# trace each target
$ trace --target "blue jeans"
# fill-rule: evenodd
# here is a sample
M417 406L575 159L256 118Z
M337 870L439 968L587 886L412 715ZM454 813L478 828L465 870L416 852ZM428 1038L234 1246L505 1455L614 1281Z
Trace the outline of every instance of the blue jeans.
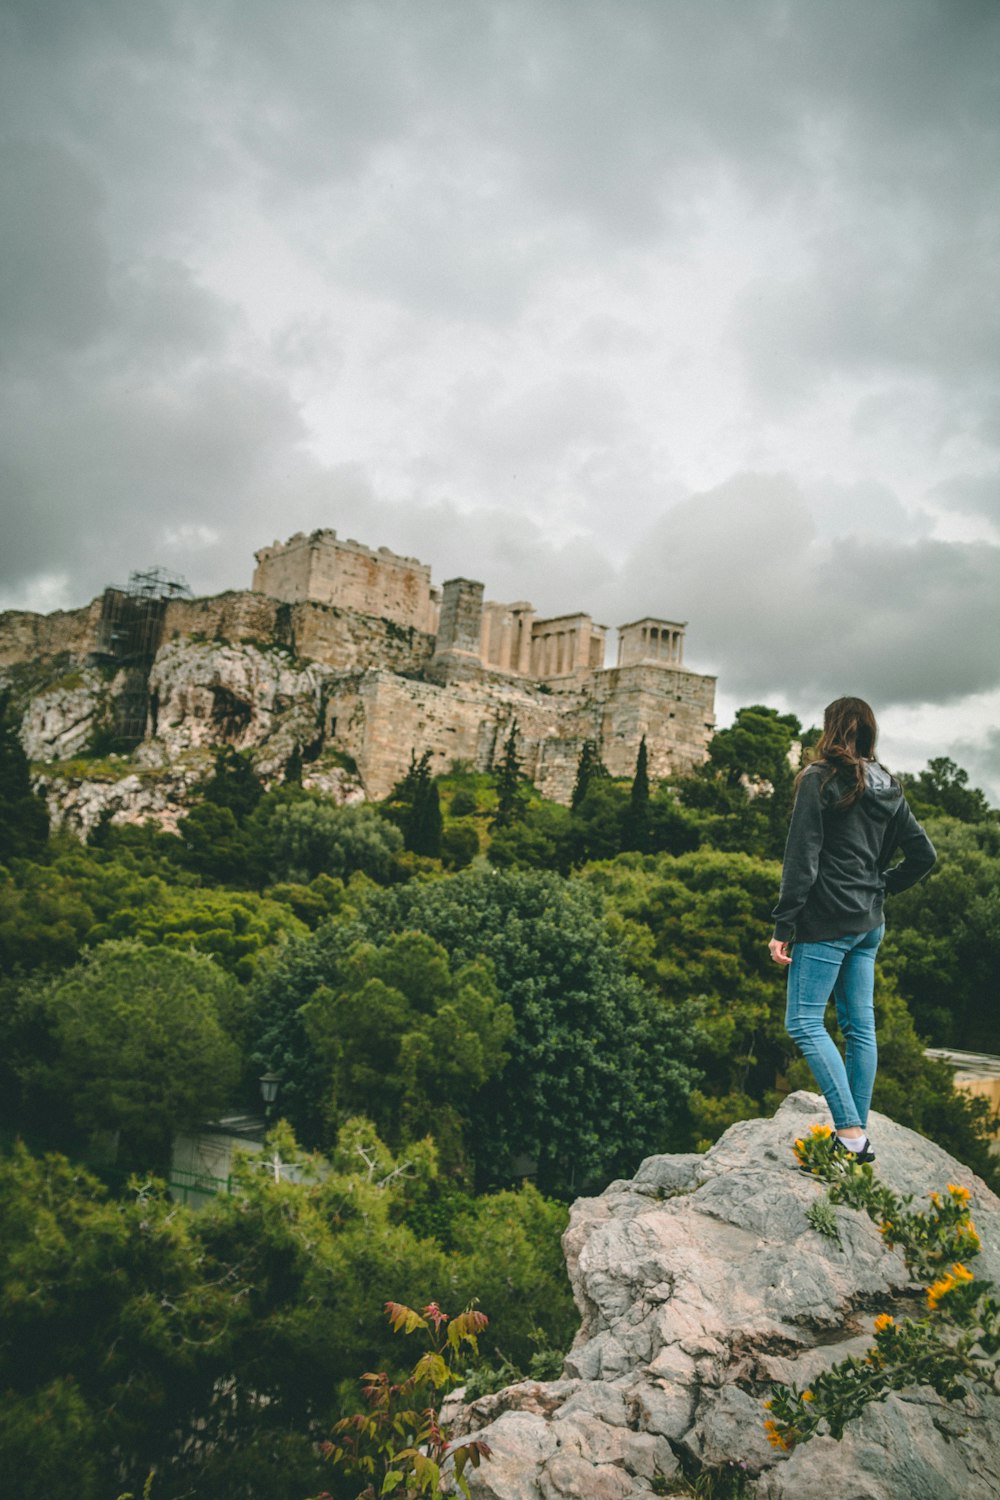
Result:
M884 924L866 933L827 941L794 943L788 976L786 1028L801 1049L828 1104L837 1130L866 1126L877 1065L877 1048L873 1005L875 956L885 929ZM838 1022L846 1043L846 1065L823 1021L830 994L834 995Z

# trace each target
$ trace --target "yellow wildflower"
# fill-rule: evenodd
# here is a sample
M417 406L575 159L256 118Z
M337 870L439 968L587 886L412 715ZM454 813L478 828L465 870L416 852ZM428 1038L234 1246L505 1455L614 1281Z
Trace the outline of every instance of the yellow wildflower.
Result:
M816 1137L826 1138L832 1136L833 1132L830 1126L816 1124L811 1127L810 1134Z
M927 1294L928 1305L932 1310L937 1308L941 1300L957 1286L962 1283L967 1283L973 1280L973 1274L961 1263L955 1262L949 1271L929 1288Z
M947 1189L949 1193L956 1202L967 1203L971 1200L971 1194L969 1190L961 1186L955 1184L949 1183Z
M815 1396L812 1390L808 1389L802 1392L801 1399L806 1402L815 1400Z
M776 1449L787 1451L791 1449L792 1443L781 1433L773 1420L769 1419L763 1424L769 1444Z
M933 1310L937 1308L941 1299L951 1291L956 1284L953 1278L947 1274L928 1287L927 1296L928 1307Z
M884 1313L877 1316L874 1323L874 1328L876 1333L880 1333L889 1328L895 1327L895 1321L892 1315Z
M941 1198L939 1192L933 1191L929 1194L930 1200L934 1207L939 1208L941 1207Z

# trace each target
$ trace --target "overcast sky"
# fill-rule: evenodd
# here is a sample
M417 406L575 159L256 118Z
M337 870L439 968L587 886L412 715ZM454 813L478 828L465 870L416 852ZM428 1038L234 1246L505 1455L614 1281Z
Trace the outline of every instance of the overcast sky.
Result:
M0 607L44 610L79 605L133 569L158 564L183 574L199 594L249 586L256 547L318 525L429 561L435 578L480 577L492 599L531 599L544 614L583 609L610 626L647 614L688 621L687 664L718 674L721 721L741 702L771 702L815 723L828 699L847 691L869 697L883 721L885 759L905 769L949 753L1000 799L1000 5L993 0L93 0L0 0L0 504Z

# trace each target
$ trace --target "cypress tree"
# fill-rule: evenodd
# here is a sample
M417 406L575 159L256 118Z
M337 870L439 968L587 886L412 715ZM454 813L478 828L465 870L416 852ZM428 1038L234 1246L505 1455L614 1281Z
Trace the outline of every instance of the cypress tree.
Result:
M522 762L517 750L517 721L513 720L511 725L496 774L497 806L490 828L496 830L508 827L521 816L524 806L524 796Z
M405 848L411 852L433 858L440 857L443 825L438 789L430 770L431 753L429 749L424 751L419 759L412 749L409 767L390 795L387 813L402 831Z
M15 716L11 710L10 695L9 691L0 694L0 864L16 857L31 857L41 851L48 839L49 822L45 803L32 791L29 764L19 737Z
M418 764L412 808L408 830L404 830L404 841L412 852L432 858L440 858L443 825L438 788L429 770L430 752L426 751Z
M583 744L578 763L576 780L571 800L571 810L575 812L584 800L593 781L608 774L601 761L596 741L588 739Z
M638 751L629 807L624 821L622 849L646 851L649 841L649 808L650 792L648 772L648 755L645 735L643 735Z

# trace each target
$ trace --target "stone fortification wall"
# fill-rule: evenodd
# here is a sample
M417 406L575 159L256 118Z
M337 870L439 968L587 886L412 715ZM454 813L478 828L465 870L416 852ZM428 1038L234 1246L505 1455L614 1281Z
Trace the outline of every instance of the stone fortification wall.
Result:
M596 737L606 767L613 776L632 775L639 741L646 735L650 777L656 779L703 764L714 727L715 677L683 670L644 665L612 669L595 675L592 688L594 708L600 723Z
M531 775L540 742L558 733L559 711L544 695L509 684L480 681L452 682L445 686L433 682L404 679L390 673L373 671L349 676L328 687L326 728L327 743L354 757L370 799L384 798L405 772L412 751L431 750L433 773L444 773L455 759L468 760L477 771L491 769L512 723L516 718L526 754L525 770Z
M0 613L0 666L11 666L34 662L43 662L66 654L74 661L81 660L93 650L102 603L98 598L82 608L43 615L27 611L9 611Z
M383 547L373 550L351 539L341 541L331 528L308 534L298 533L284 543L277 541L257 552L252 589L290 603L312 601L387 619L403 627L431 633L437 630L439 599L431 585L431 568L413 558L400 556Z
M595 740L608 770L615 776L631 776L641 736L646 735L651 776L658 777L702 764L713 724L714 679L685 672L639 667L596 673L571 693L547 694L528 685L485 674L441 684L380 671L351 674L328 686L325 730L328 743L355 758L369 798L385 797L405 771L412 751L431 751L434 772L444 772L455 759L467 760L479 772L492 769L512 722L516 720L524 771L545 796L568 804L584 740Z
M310 602L292 604L250 591L233 591L210 597L166 603L160 644L189 639L223 643L249 642L283 647L297 656L340 669L387 668L401 673L419 672L429 664L434 648L434 636L387 620ZM0 667L45 662L64 655L74 664L84 664L98 646L101 599L83 608L44 616L28 612L0 613Z

